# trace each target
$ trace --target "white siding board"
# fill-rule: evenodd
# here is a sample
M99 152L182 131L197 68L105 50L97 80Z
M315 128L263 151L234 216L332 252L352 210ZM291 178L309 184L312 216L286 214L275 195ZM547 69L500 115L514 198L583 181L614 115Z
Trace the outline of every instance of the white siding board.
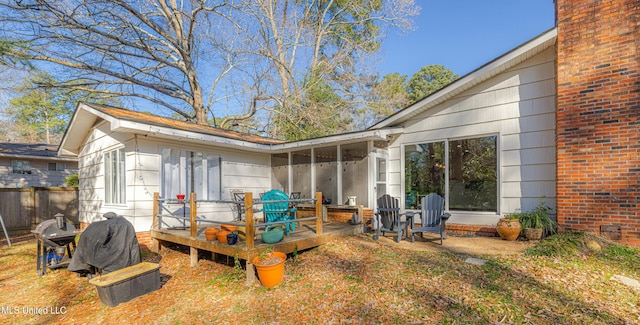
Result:
M502 136L502 148L504 151L521 149L536 148L547 146L551 144L555 143L555 130L545 130L539 131L526 133L504 134Z
M519 133L534 132L542 130L553 130L555 126L555 114L542 114L544 115L526 116L519 119L513 119L504 121L503 125L502 134L514 134Z
M548 164L544 165L533 165L511 166L502 166L502 181L505 182L528 181L536 181L555 180L555 164Z
M538 148L518 150L502 151L502 166L516 166L521 165L544 164L553 164L556 162L555 155L555 147L546 147L542 148Z
M541 197L522 197L518 198L515 197L511 198L505 198L503 204L505 207L504 214L512 213L522 211L530 211L534 210L541 200ZM544 201L548 207L550 207L554 212L555 208L555 201L554 197L545 197Z
M504 195L502 196L505 198L511 198L528 197L532 198L549 197L555 197L555 181L531 181L529 182L504 182L502 187Z

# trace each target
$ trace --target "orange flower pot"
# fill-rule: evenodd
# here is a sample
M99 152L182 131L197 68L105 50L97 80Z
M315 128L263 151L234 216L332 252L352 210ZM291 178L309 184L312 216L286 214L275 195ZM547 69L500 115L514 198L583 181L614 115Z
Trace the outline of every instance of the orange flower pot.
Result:
M227 235L231 233L231 232L224 230L222 230L217 233L218 242L227 244Z
M281 283L284 277L284 265L286 258L286 254L279 252L272 252L263 259L260 258L260 256L256 256L252 261L257 270L259 279L262 285L268 288L272 288Z
M222 230L227 230L225 231L233 232L237 230L238 228L237 226L229 224L222 224L221 227Z
M220 230L217 228L209 228L205 230L205 236L208 241L215 241L217 238L217 234Z

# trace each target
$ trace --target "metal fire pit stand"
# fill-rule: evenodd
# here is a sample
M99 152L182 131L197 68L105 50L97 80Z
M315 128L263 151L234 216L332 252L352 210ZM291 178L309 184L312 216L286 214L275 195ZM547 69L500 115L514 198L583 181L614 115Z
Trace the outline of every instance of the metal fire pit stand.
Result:
M75 233L74 235L54 237L45 239L38 236L37 245L37 254L36 258L38 275L44 275L47 269L55 269L68 266L72 257L72 252L75 251L76 246L75 241ZM66 252L67 256L58 262L56 256L50 260L46 260L50 251L53 251L55 255L58 248L64 248ZM58 246L52 246L45 244L46 241L65 243Z

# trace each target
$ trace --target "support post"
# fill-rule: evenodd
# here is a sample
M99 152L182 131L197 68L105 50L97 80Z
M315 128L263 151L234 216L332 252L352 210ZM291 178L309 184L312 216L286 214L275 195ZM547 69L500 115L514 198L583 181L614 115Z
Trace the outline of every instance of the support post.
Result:
M196 193L192 192L190 194L190 235L194 240L197 236L197 225L196 218L197 214L196 207ZM198 258L198 248L191 246L190 249L190 261L191 267L197 266Z
M190 247L190 263L191 267L195 267L197 266L198 258L198 249L195 247Z
M196 207L196 193L192 192L190 194L190 236L193 238L197 237L197 225L196 218L197 214Z
M252 260L247 260L246 263L246 280L245 285L250 286L254 284L256 280L255 269Z
M159 227L159 222L158 218L159 210L159 194L158 192L154 192L153 196L152 219L152 230L157 230Z
M245 223L246 233L246 248L251 252L255 245L254 239L255 237L254 214L252 194L250 191L244 194ZM250 286L254 284L256 280L255 271L254 266L252 262L253 254L249 254L246 263L246 278L245 285Z
M322 226L323 222L322 197L322 193L320 192L316 192L315 197L315 216L317 217L316 222L316 234L322 234L323 232Z
M253 207L252 192L248 192L244 194L245 223L246 239L246 248L250 249L254 247L255 229L254 224Z
M152 234L154 230L158 230L159 228L159 194L158 192L154 192L153 196L152 219ZM152 235L151 246L151 251L155 253L159 253L160 249L160 242Z

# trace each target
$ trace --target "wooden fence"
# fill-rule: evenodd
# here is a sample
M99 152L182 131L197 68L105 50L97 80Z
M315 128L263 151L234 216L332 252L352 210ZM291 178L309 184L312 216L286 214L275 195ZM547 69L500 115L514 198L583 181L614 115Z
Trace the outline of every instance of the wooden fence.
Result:
M29 188L0 188L0 212L9 233L14 234L27 233L41 222L52 218L55 214L60 213L64 214L65 218L77 226L79 224L78 211L78 190L73 188L47 187L33 187Z

